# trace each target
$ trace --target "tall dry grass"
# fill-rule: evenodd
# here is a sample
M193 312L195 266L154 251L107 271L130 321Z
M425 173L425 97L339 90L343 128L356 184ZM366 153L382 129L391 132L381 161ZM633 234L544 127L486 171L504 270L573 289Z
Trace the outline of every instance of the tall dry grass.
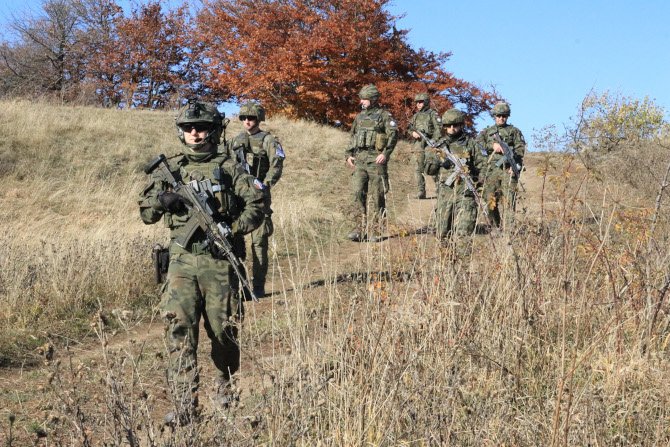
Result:
M669 258L667 200L655 211L655 193L617 190L617 183L599 181L568 157L552 154L531 154L524 208L515 237L476 236L472 258L455 260L452 251L439 249L433 238L398 223L401 235L385 243L342 246L349 186L341 155L347 136L335 130L277 119L266 123L287 148L286 176L274 194L276 235L272 240L271 289L278 292L259 306L250 304L242 334L242 406L223 414L205 404L203 423L193 428L160 429L161 411L169 406L163 379L160 341L112 343L113 320L103 324L96 313L120 308L147 315L157 298L150 278L147 254L153 241L164 236L164 230L139 224L133 200L142 183L141 163L170 145L176 151L168 115L54 108L49 115L75 114L102 135L105 122L130 135L119 151L146 133L122 129L121 123L153 129L121 165L119 177L108 177L111 192L99 186L96 157L77 169L71 168L86 150L72 151L45 143L41 151L2 145L2 157L31 152L32 156L16 158L12 170L4 175L3 216L17 223L3 235L0 253L2 267L3 339L19 347L18 334L33 334L41 340L57 337L56 323L72 336L88 331L100 336L100 356L74 359L72 364L53 362L33 380L48 383L44 390L24 390L18 398L5 392L3 400L17 417L15 424L45 430L54 444L163 445L381 445L520 445L630 445L661 446L670 443L670 367ZM42 154L59 154L37 164L55 166L51 188L33 179L30 160ZM406 185L393 192L391 222L404 213ZM40 114L46 105L6 103L4 108ZM407 164L392 165L399 184L412 182ZM32 414L24 410L37 400L48 406ZM74 184L88 184L82 197L73 198ZM25 183L40 193L17 196ZM102 141L88 134L76 146ZM154 144L151 133L166 139L165 144ZM0 430L7 437L7 423Z

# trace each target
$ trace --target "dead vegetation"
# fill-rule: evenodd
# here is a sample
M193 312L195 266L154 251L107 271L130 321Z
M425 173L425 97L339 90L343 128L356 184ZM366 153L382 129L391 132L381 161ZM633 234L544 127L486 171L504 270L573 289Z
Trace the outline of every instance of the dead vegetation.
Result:
M572 157L562 154L532 154L524 177L527 189L515 237L476 236L472 259L455 259L449 250L439 250L432 235L416 230L430 223L430 203L406 200L411 174L403 147L395 158L389 239L381 244L342 243L349 188L341 153L347 136L336 130L278 119L268 123L287 149L286 175L277 191L270 298L248 308L242 335L243 366L238 386L243 396L239 407L223 413L208 403L208 378L213 376L202 341L202 423L174 429L162 425L162 417L172 404L165 390L162 333L151 321L157 297L148 265L151 243L166 236L163 229L142 226L133 201L143 181L140 166L155 153L177 151L169 114L103 111L83 108L62 108L18 102L3 104L2 130L24 129L0 146L3 159L13 159L12 169L3 173L3 219L12 230L0 235L1 359L10 367L2 371L0 438L8 445L241 445L530 445L666 445L670 440L669 348L670 336L668 215L665 194L657 201L662 179L650 176L648 189L625 189L619 179L596 177ZM47 121L45 134L27 124L39 113Z

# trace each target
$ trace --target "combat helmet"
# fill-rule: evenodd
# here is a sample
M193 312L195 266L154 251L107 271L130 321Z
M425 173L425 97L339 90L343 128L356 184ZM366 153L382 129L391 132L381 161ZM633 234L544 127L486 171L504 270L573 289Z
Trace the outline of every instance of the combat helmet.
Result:
M511 110L509 104L501 101L501 102L496 103L491 111L491 115L493 116L500 115L504 116L508 116L511 114Z
M211 142L215 146L221 143L221 136L224 129L224 120L225 116L217 110L216 106L210 103L202 102L195 99L189 99L188 103L179 110L175 118L175 122L177 127L180 141L191 149L196 150ZM210 129L207 135L202 142L195 144L187 144L184 137L184 129L181 127L188 124L202 124L209 125Z
M428 93L423 92L415 95L415 97L414 101L417 102L422 101L427 105L428 105L430 101L430 97Z
M374 84L368 84L361 88L359 94L359 98L374 101L378 100L380 96L380 92Z
M442 125L459 124L465 124L465 114L461 111L457 109L453 108L448 110L443 114L442 119Z
M239 115L240 117L245 116L251 116L256 118L257 122L261 122L265 121L265 112L264 108L257 103L252 101L250 101L243 104L240 108Z

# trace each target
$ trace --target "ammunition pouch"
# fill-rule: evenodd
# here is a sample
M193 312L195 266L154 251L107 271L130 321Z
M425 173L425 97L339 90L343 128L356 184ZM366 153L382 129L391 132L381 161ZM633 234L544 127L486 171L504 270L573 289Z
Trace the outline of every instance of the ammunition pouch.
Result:
M375 147L378 152L382 152L385 149L388 142L388 138L386 134L385 133L377 132L375 138Z
M154 269L154 275L156 283L159 284L163 283L167 274L169 265L169 248L165 248L160 244L156 244L152 250L152 258Z

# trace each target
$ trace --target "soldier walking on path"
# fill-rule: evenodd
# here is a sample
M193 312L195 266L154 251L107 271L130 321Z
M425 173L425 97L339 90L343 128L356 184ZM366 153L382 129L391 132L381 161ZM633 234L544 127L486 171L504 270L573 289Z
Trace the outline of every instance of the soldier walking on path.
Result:
M356 116L352 125L350 143L345 153L346 164L353 169L352 181L355 211L354 216L355 225L347 237L353 241L359 242L367 240L374 242L381 241L382 223L386 213L386 207L385 196L389 189L388 162L397 142L397 124L389 112L382 108L379 104L380 93L375 85L369 84L361 89L359 95L362 111ZM367 209L368 192L372 200L371 216L368 220Z
M452 241L455 243L457 252L461 254L469 253L471 238L475 230L478 208L474 193L468 189L453 163L437 154L445 146L455 157L459 159L464 168L464 174L469 176L474 184L478 183L480 172L485 167L486 159L473 138L469 137L464 131L465 121L465 113L453 108L446 111L442 117L442 124L446 135L437 143L438 149L427 152L426 163L426 170L429 175L439 175L439 179L436 216L437 235L444 247Z
M152 172L148 186L139 195L140 216L145 224L155 224L162 218L170 231L169 266L160 304L161 314L166 322L166 343L169 353L167 375L176 410L166 415L166 423L184 425L192 423L198 414L199 369L197 359L200 317L204 317L205 327L211 343L211 357L218 371L216 402L226 409L238 398L231 387L232 376L239 369L240 353L237 338L243 310L236 286L239 282L228 259L216 250L205 231L197 223L192 202L172 190L172 186L156 172ZM232 236L247 234L259 226L263 218L263 194L254 185L254 178L246 172L224 151L218 150L224 126L223 118L214 105L191 100L177 115L176 124L183 147L180 155L168 159L169 169L174 177L207 193L207 203L214 210L218 222L223 222L232 229Z
M265 285L269 262L268 257L269 238L274 232L272 219L271 198L271 190L281 178L285 153L279 141L270 133L260 129L260 123L264 121L265 115L263 108L255 103L249 102L242 105L239 112L239 118L245 129L231 141L230 148L240 162L248 167L250 173L257 178L256 187L264 193L264 219L262 225L251 233L252 269L252 281L254 294L259 298L265 296Z
M488 206L493 224L502 229L509 231L513 227L519 178L515 175L510 164L504 155L504 149L497 139L501 140L512 150L514 161L519 172L521 171L526 148L526 143L521 131L513 125L507 123L511 112L510 106L504 102L499 102L493 107L491 114L494 118L495 124L484 129L478 136L479 143L487 150L488 158L484 187L484 199Z
M424 174L425 152L427 144L417 132L418 130L433 141L438 141L441 136L441 119L436 110L430 108L430 99L428 93L420 93L415 96L415 102L417 111L411 119L409 124L408 129L415 141L413 145L413 152L415 164L415 176L417 184L417 190L416 199L426 199L426 191ZM433 177L436 182L437 186L437 177Z

